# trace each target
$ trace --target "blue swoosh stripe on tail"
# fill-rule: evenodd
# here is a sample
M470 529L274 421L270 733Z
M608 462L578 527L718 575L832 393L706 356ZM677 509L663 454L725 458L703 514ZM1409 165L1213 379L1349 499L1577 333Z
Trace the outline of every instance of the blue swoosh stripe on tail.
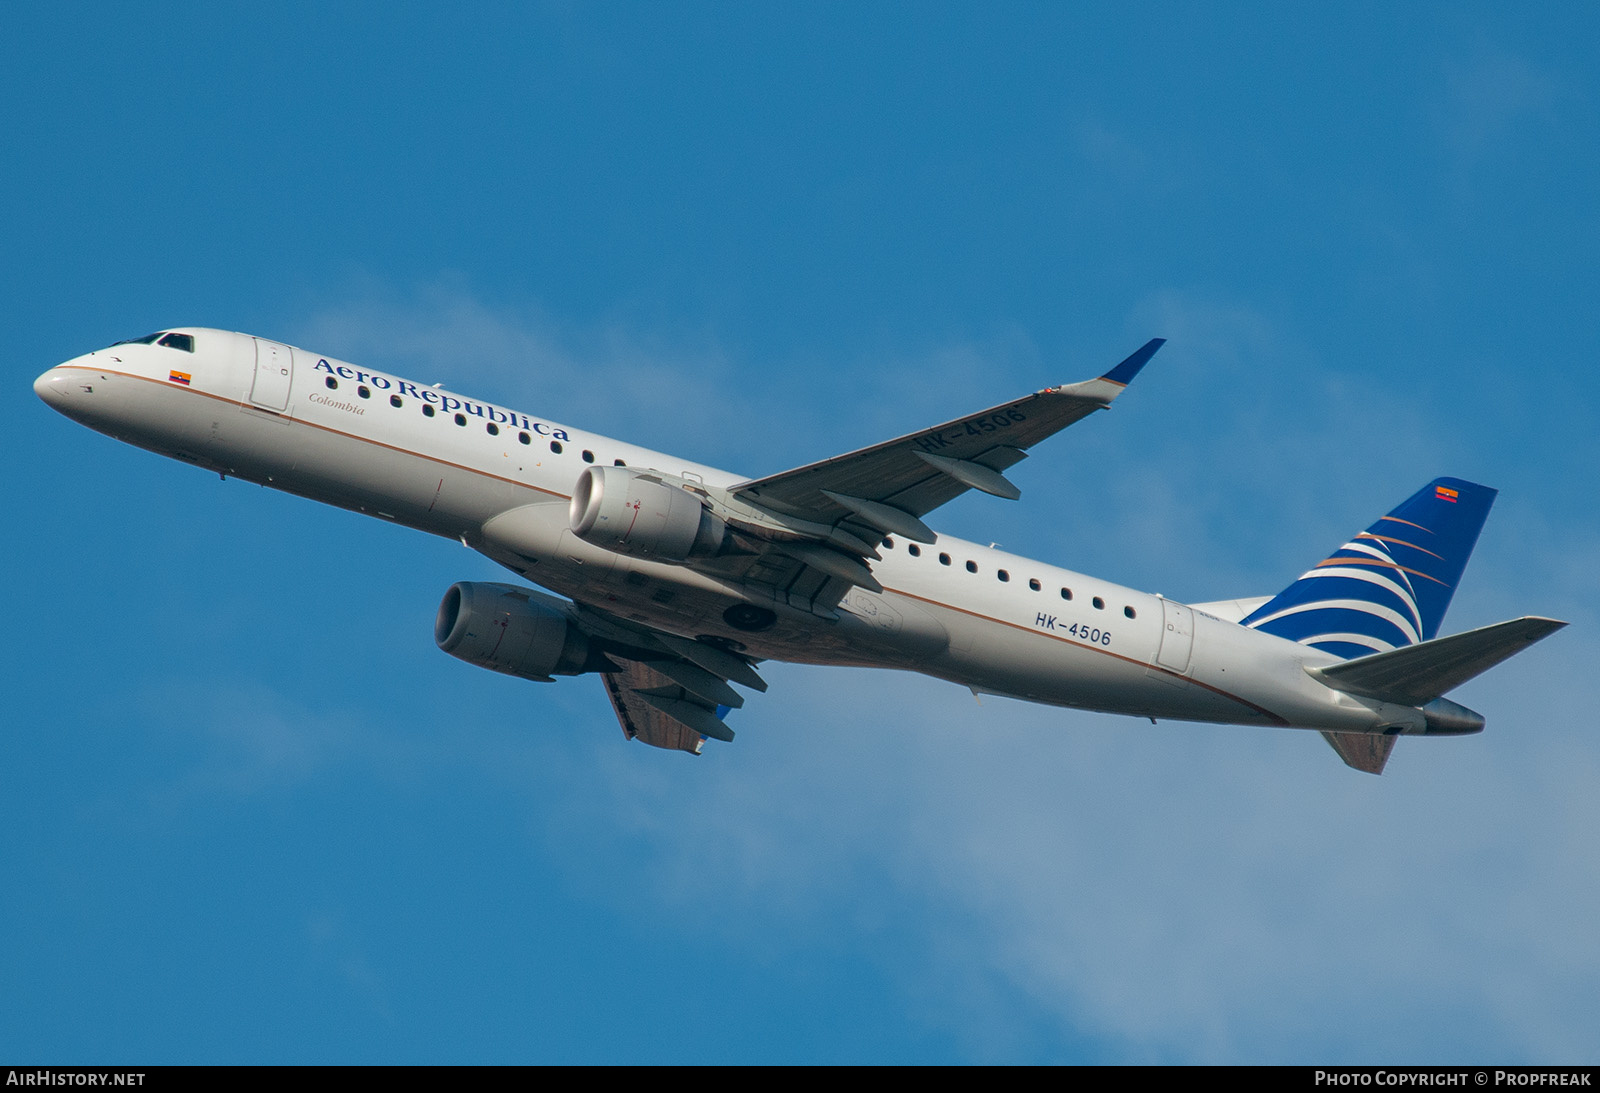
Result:
M1244 625L1350 658L1435 638L1497 492L1490 488L1450 477L1435 480L1324 559L1278 595L1241 621Z

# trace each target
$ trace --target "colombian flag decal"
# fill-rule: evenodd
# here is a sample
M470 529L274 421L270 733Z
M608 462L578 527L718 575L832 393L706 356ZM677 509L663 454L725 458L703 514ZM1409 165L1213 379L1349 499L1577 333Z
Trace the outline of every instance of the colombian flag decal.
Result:
M186 385L190 385L191 379L191 374L174 370L169 371L169 381Z
M1436 487L1435 495L1437 499L1453 503L1458 503L1459 492L1455 489L1440 485Z

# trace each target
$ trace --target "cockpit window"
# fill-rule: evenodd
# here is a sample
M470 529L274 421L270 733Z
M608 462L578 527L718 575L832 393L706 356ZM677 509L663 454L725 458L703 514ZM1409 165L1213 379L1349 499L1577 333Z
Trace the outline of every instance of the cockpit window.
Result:
M113 345L146 344L144 345L152 344L163 336L163 332L156 332L140 338L123 340L113 343Z
M194 336L180 333L170 333L160 339L160 345L192 353L194 352Z

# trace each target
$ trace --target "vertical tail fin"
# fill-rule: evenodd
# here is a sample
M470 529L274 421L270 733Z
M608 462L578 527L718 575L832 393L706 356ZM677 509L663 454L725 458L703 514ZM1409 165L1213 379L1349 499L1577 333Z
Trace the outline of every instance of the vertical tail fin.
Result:
M1242 624L1350 659L1414 644L1434 638L1498 491L1454 478L1439 478L1311 568L1284 591L1242 620Z

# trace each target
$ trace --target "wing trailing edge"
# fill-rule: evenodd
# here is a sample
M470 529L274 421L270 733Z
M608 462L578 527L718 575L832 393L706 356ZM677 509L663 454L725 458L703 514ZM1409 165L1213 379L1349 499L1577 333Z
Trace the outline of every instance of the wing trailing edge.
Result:
M870 570L877 540L892 534L920 543L933 543L937 537L921 518L971 489L1015 501L1022 492L1003 472L1026 458L1027 449L1099 410L1108 408L1165 342L1154 338L1098 378L1050 388L866 448L719 490L699 489L738 536L743 553L733 566L719 559L703 565L739 569L724 576L769 589L774 598L826 618L834 617L834 607L851 586L881 591Z

